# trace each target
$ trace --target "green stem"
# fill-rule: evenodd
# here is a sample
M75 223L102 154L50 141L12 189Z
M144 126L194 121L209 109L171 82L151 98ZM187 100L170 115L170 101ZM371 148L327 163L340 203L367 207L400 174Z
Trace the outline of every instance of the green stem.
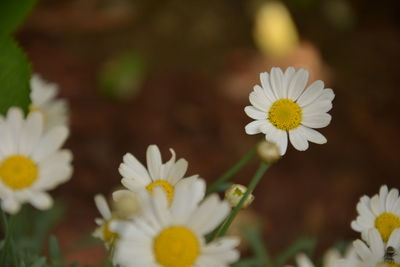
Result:
M256 147L253 147L245 156L232 167L221 176L212 184L209 186L206 193L207 195L211 193L216 192L221 185L226 182L239 171L245 166L253 159L256 154Z
M250 194L252 193L264 174L271 164L263 162L261 162L257 171L250 182L246 191L236 207L232 210L225 222L220 227L216 233L215 236L216 237L224 236L235 218L238 214L242 208L243 205Z
M3 226L3 230L5 235L5 241L3 249L3 251L1 259L1 265L2 267L5 262L7 262L7 257L10 256L13 263L13 266L17 267L19 266L16 253L15 252L14 242L12 237L13 227L12 217L10 216L8 221L6 214L0 207L0 213L1 221Z

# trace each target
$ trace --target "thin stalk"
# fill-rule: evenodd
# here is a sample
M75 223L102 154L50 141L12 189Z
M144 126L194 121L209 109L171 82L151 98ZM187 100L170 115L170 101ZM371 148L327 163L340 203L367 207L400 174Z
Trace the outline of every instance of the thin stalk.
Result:
M260 181L264 174L271 164L265 162L261 162L257 171L250 182L248 186L246 191L236 207L232 210L225 222L220 227L217 232L216 231L215 237L219 237L224 236L235 218L238 214L242 208L243 205L245 201L248 197L254 190L257 185Z
M253 147L247 154L232 167L228 170L221 176L212 184L208 187L206 194L210 194L211 193L216 192L221 185L226 182L245 166L253 159L256 154L256 147Z
M1 265L2 267L5 262L7 262L7 257L10 256L13 263L13 266L17 267L19 266L16 253L15 254L14 248L15 250L14 244L14 240L13 242L12 236L13 226L12 217L10 216L8 221L6 214L0 207L0 216L3 227L3 229L5 236L5 240L1 261Z

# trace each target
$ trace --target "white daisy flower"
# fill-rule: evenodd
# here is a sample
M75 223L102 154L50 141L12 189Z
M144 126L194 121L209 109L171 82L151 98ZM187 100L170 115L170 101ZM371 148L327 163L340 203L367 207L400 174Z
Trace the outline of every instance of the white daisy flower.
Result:
M43 115L45 128L50 128L56 126L64 125L67 126L68 122L68 109L67 102L62 99L56 99L58 92L58 85L53 83L49 83L43 80L39 75L36 74L32 76L30 83L31 85L31 92L30 96L31 100L30 110L31 112L38 111Z
M400 202L399 191L393 188L389 191L387 186L383 185L380 189L379 194L377 194L371 198L367 196L361 197L359 202L357 205L358 217L351 224L352 229L358 232L361 232L364 239L369 229L376 228L380 233L384 242L386 242L394 229L400 227Z
M112 216L111 211L107 202L103 195L96 195L94 199L95 201L96 206L98 210L102 216L102 218L96 218L95 221L96 223L99 227L94 231L93 236L98 238L102 240L106 246L107 248L111 247L118 238L118 234L110 230L109 226L110 224L114 219Z
M332 102L334 95L332 89L324 89L324 83L318 79L306 88L309 74L307 70L301 69L297 71L292 67L288 67L284 74L281 69L276 67L271 69L271 75L265 72L260 74L261 86L256 85L250 94L249 99L252 106L247 106L245 109L246 114L255 121L246 125L245 130L247 134L255 134L262 133L266 134L266 140L277 144L280 150L280 154L285 155L288 142L288 137L293 146L298 150L303 151L308 149L308 141L319 144L323 144L327 142L326 138L317 131L311 128L322 128L327 126L331 120L331 116L327 113L332 107Z
M0 195L2 208L9 213L14 213L18 212L21 204L27 202L39 209L48 209L52 204L52 198L45 191L50 190L70 179L72 172L71 159L72 161L72 155L70 151L65 149L60 149L68 135L68 129L63 126L58 126L53 128L48 131L43 131L43 120L41 115L36 112L30 114L24 119L22 110L14 107L9 109L6 118L0 116Z
M205 193L205 183L201 178L191 182L185 179L175 187L175 196L170 207L164 190L158 187L154 189L153 196L142 194L142 213L129 222L116 222L111 224L111 229L119 233L120 239L116 245L114 253L114 264L124 267L128 266L133 267L226 267L239 259L238 251L234 248L239 244L238 239L231 237L223 237L206 244L204 236L212 231L223 221L230 211L229 203L220 200L216 194L211 195L203 201Z
M345 259L339 262L339 267L400 267L400 227L393 231L389 238L387 244L383 241L381 236L377 229L373 228L368 231L367 238L367 244L360 240L353 241L353 245L358 258Z
M125 187L134 192L140 191L145 188L150 192L153 192L154 188L161 187L167 193L168 199L171 202L173 198L175 186L183 179L187 179L194 180L198 178L198 175L194 175L187 178L183 178L187 170L188 162L184 159L180 159L175 162L175 153L173 149L170 149L172 156L170 160L164 164L162 162L160 150L156 145L150 145L147 150L147 169L130 153L125 154L122 162L119 167L119 171L123 178L122 178L121 182Z

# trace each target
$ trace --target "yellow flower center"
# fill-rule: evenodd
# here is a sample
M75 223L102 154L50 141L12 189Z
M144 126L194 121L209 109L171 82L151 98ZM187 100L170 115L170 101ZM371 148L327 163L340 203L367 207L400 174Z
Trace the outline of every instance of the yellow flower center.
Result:
M114 243L119 237L119 235L118 234L113 232L109 229L109 225L110 221L105 221L102 227L102 231L103 237L104 242L109 245L112 246Z
M14 155L7 158L1 162L0 167L0 178L5 185L15 190L23 189L30 186L34 183L38 176L38 169L36 165L32 160L25 156L21 155Z
M188 267L192 266L199 255L200 251L200 246L199 241L195 234L192 231L185 227L178 226L174 226L165 229L158 234L158 235L154 240L153 246L155 257L157 262L164 267Z
M269 110L268 115L269 120L276 128L287 131L297 128L300 124L302 120L302 111L299 105L295 102L289 99L279 99L273 103Z
M378 216L375 220L375 226L378 230L379 231L384 242L387 242L393 230L399 227L400 227L400 219L398 216L391 213L382 213L382 214Z
M174 186L169 183L169 182L163 180L159 180L154 182L153 182L146 186L146 189L151 193L153 193L154 188L158 186L162 188L165 192L167 196L169 203L172 203L173 198L174 194Z

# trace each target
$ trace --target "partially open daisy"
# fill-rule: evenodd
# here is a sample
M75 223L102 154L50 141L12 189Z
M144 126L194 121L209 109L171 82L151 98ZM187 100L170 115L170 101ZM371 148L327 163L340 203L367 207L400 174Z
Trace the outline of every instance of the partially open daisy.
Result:
M44 119L44 124L45 128L50 128L56 126L63 125L67 125L68 121L68 117L67 115L68 111L67 102L61 99L56 99L58 92L58 88L57 84L45 82L39 75L36 74L32 76L30 83L31 85L31 92L30 96L31 100L30 110L31 112L38 111L43 115Z
M39 113L35 112L30 114L24 119L22 110L18 108L10 108L5 118L0 115L0 195L2 208L9 213L17 213L22 203L28 202L39 209L46 209L50 207L52 203L52 199L45 191L55 188L59 184L67 181L71 176L72 172L72 168L71 164L72 156L69 150L60 149L68 135L68 129L63 126L57 126L47 131L43 131L43 118Z
M148 194L142 194L142 213L129 222L115 222L111 223L111 229L119 233L120 238L115 248L113 263L120 266L141 267L227 267L238 259L239 255L235 248L238 244L238 239L230 237L220 238L206 245L204 236L214 230L226 217L230 210L229 204L224 201L220 201L216 194L211 195L201 202L205 194L205 184L203 180L199 179L193 182L183 181L176 186L174 200L169 208L165 192L159 187L155 188L152 196Z
M339 262L338 266L341 267L400 267L400 257L399 253L400 247L400 228L393 231L389 238L387 243L384 243L380 234L376 229L373 228L368 231L367 238L367 244L361 240L357 240L353 242L353 245L358 258L345 259Z
M387 186L383 185L380 189L379 193L371 198L367 196L361 197L359 202L357 205L358 217L351 224L352 229L358 232L362 232L363 239L370 229L375 227L381 235L384 242L386 242L394 229L400 227L400 201L399 192L396 188L389 191Z
M308 149L308 141L319 144L323 144L327 141L325 137L317 131L311 128L322 128L327 126L331 120L331 116L327 113L332 107L332 102L334 95L332 89L324 89L324 83L319 80L315 81L306 88L308 80L308 71L304 69L296 70L292 67L288 67L284 74L280 68L272 68L270 75L265 72L260 74L261 86L256 85L250 94L249 99L252 106L247 106L245 109L246 114L255 121L246 125L245 130L247 134L255 134L262 133L266 134L266 140L277 144L280 150L280 154L285 155L288 142L288 136L293 146L298 150L303 151Z
M123 177L121 181L124 186L130 190L134 191L139 191L145 188L148 192L152 193L156 187L162 188L166 193L170 203L173 199L175 187L182 179L187 179L194 180L198 178L198 175L194 175L187 178L183 178L187 170L188 164L185 159L181 159L175 161L176 156L174 150L170 149L172 156L170 160L163 164L162 162L160 150L156 145L150 145L147 150L147 169L130 153L125 154L122 162L119 167L119 172Z
M106 246L108 248L112 246L118 238L118 234L112 231L111 231L109 227L110 223L113 219L110 208L109 207L106 200L103 195L96 195L94 199L95 201L96 206L98 210L102 216L102 218L96 218L95 221L98 226L98 228L94 231L93 236L94 236L102 240Z

